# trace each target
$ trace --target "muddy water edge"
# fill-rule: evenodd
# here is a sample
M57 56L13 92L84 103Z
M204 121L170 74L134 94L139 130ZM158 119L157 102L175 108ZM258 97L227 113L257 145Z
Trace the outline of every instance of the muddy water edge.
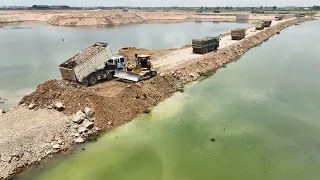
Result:
M151 114L139 116L133 121L106 134L95 143L85 145L85 152L80 148L67 157L63 156L44 166L32 169L21 175L18 179L148 179L202 179L307 179L317 179L320 175L316 168L320 165L319 151L320 147L319 134L320 124L317 120L320 115L316 107L320 102L320 83L318 79L320 71L316 68L320 65L318 59L320 50L316 43L313 39L318 39L319 21L314 21L301 24L284 30L281 35L272 37L269 41L250 51L236 63L228 64L226 69L221 69L212 77L188 86L184 93L177 93L154 108ZM303 50L296 44L302 44L306 46Z

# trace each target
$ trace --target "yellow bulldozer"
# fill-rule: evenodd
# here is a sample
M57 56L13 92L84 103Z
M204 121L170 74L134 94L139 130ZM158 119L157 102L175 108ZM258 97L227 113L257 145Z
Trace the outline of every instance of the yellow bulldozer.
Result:
M137 55L136 53L135 57L134 64L128 65L125 69L116 71L114 77L120 78L121 79L133 81L138 82L138 81L148 79L153 77L157 75L157 72L154 68L153 70L153 66L150 60L152 56L148 55L143 55L145 54Z

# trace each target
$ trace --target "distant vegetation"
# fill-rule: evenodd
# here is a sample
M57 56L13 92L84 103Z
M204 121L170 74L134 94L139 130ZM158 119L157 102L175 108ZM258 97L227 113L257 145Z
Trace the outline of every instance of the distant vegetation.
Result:
M308 12L304 14L307 16L313 16L317 14L317 12Z
M320 10L320 6L315 5L310 7L306 7L288 6L284 7L270 6L248 7L234 7L230 6L220 7L180 7L176 6L166 7L135 7L127 6L107 7L103 6L87 7L73 7L65 5L56 6L48 5L34 5L30 7L26 6L0 6L0 9L5 10L10 10L14 9L19 10L33 10L35 9L40 10L61 9L61 10L65 9L88 10L113 10L117 9L124 10L122 9L135 10L145 10L149 11L162 10L166 12L176 10L180 10L191 11L199 13L208 12L212 12L233 11L260 11L258 12L265 11L310 11L314 10L318 11Z

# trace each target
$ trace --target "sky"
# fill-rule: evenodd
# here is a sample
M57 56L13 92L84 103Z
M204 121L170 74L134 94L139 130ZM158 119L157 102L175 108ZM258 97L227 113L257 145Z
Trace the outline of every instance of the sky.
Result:
M31 6L35 4L40 5L58 5L81 6L148 6L152 7L157 6L198 6L196 7L205 6L213 7L218 6L307 6L320 5L320 0L67 0L7 0L0 0L0 6L7 6L18 5Z

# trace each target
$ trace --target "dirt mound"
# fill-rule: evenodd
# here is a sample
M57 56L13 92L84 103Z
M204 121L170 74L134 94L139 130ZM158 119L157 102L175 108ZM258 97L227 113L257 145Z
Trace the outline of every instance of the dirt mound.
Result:
M176 90L171 83L174 84L172 80L168 81L159 76L148 81L132 84L127 84L118 82L114 83L115 88L122 85L122 90L117 92L114 96L110 97L103 95L103 86L108 86L108 84L112 82L101 84L97 87L92 88L78 87L64 81L54 80L47 81L38 87L32 94L25 96L21 102L27 105L32 103L35 104L35 109L52 107L55 103L60 102L65 106L65 114L70 115L76 113L79 109L83 109L85 107L92 107L96 113L96 122L98 127L103 128L107 128L110 121L117 125L130 120L138 113L142 113L147 108L155 104L161 100L167 97L168 93L172 93Z
M0 16L0 23L11 23L18 22L22 22L24 21L22 17L20 16Z
M101 14L89 14L85 13L83 14L75 14L69 15L71 14L56 15L49 19L48 22L49 24L59 26L106 26L119 25L128 24L141 23L145 22L145 19L138 15L134 14L111 14L107 15Z

